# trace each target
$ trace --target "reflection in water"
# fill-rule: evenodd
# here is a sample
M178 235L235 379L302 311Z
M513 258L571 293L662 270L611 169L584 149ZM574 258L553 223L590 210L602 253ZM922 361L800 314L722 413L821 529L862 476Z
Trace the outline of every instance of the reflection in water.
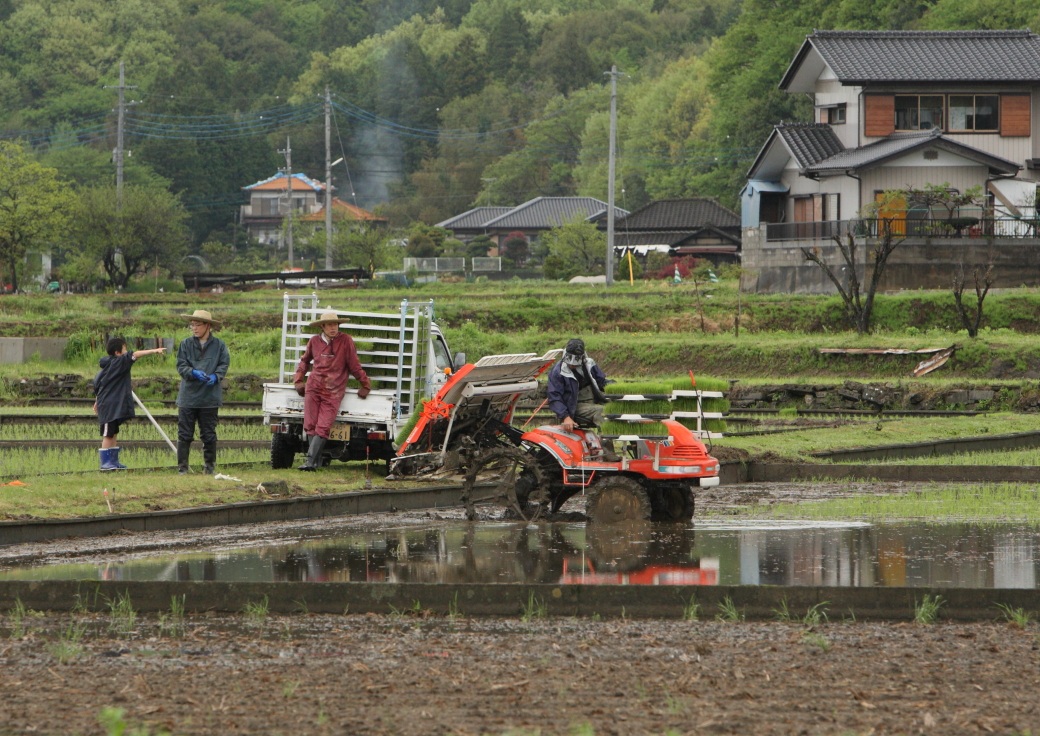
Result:
M261 582L266 581L342 581L381 582L714 585L907 586L986 588L1036 588L1040 529L1020 524L885 524L745 521L728 523L708 522L689 526L640 523L612 525L443 522L420 528L342 533L335 537L276 543L264 547L192 553L97 564L58 564L0 570L0 579L98 579Z

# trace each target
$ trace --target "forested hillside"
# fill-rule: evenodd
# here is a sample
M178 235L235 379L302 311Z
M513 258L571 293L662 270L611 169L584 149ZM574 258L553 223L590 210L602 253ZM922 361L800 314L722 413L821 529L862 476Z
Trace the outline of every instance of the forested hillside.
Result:
M0 0L0 135L29 142L39 159L77 187L112 183L120 61L126 68L126 182L168 187L185 205L193 241L230 240L242 187L271 175L286 162L281 150L291 141L293 171L324 179L325 143L323 104L326 87L333 103L332 157L346 159L333 170L339 197L389 215L396 226L419 219L429 224L478 204L514 205L539 194L607 196L609 69L618 66L618 206L631 210L654 198L701 195L734 205L746 170L775 121L808 118L807 100L778 92L777 84L798 45L813 28L1040 28L1040 0L598 0Z

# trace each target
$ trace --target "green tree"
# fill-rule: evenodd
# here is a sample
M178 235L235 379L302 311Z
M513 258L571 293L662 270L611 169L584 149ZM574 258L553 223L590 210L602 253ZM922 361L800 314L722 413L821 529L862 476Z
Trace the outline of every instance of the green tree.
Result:
M48 251L67 226L65 199L56 170L41 165L18 143L0 140L0 261L4 266L13 288L18 289L20 272L24 267L25 255L31 250Z
M568 280L577 275L600 275L605 273L606 249L606 235L579 215L567 223L549 231L541 237L541 243L546 252L543 268L545 278L553 280Z
M1040 13L1035 2L1017 3L1008 3L1001 0L942 0L926 11L916 26L921 29L938 30L964 29L969 30L1004 30L1030 27L1035 28L1040 20Z
M354 227L337 230L334 238L337 260L347 267L362 267L372 274L379 270L389 267L393 261L394 249L389 244L388 233L382 228L367 224L359 224Z
M416 222L409 229L407 237L408 241L406 249L408 255L412 257L434 257L439 255L443 250L445 240L452 236L452 232L444 228L427 225L421 222Z
M509 233L502 245L502 251L501 255L513 263L514 267L522 267L530 254L530 245L528 240L524 233L518 231Z
M115 187L95 187L81 191L74 212L72 227L73 238L79 249L94 256L96 262L100 263L111 285L117 288L124 288L132 278L156 266L174 272L180 270L180 262L187 253L188 235L186 227L187 214L177 197L165 190L132 186L124 188L121 209L117 201Z

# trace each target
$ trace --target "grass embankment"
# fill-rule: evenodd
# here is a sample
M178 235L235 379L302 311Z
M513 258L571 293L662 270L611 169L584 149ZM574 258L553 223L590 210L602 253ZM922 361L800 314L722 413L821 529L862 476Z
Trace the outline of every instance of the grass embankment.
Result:
M968 340L949 292L912 292L877 297L875 335L859 336L847 329L837 297L738 294L734 278L710 285L646 283L610 287L522 281L424 284L400 289L329 290L320 293L320 304L346 310L398 312L402 299L434 300L436 315L453 349L474 358L494 353L543 353L577 335L585 338L590 351L612 376L632 380L683 375L691 369L698 375L744 381L810 378L906 379L924 355L820 355L819 347L922 349L959 344L959 350L935 378L1015 379L1040 365L1040 344L1033 337L1040 328L1040 290L1019 289L990 293L985 303L984 329L979 338ZM220 294L37 295L4 297L0 334L7 336L63 336L70 340L65 362L0 367L5 383L35 376L67 372L91 377L103 352L103 336L115 334L143 338L188 336L186 321L178 316L205 307L225 323L221 334L232 350L232 375L276 376L283 300L281 290L262 290ZM173 374L173 359L152 357L134 368L137 378ZM9 386L0 398L14 397Z
M217 471L238 480L219 479L201 474L199 465L195 467L195 473L182 476L173 468L161 470L135 469L140 456L136 454L121 457L132 469L123 471L25 475L18 479L19 485L0 485L0 520L52 519L102 516L113 512L124 514L209 506L229 503L262 501L286 496L304 497L361 490L366 487L366 469L362 463L339 464L319 473L303 473L293 470L272 470L260 462L247 467L226 467L221 465L225 455L220 452ZM374 486L382 484L381 477L369 477ZM279 481L287 485L288 493L277 490ZM273 493L258 486L275 488ZM409 487L408 483L402 482L397 487Z
M713 441L715 445L745 450L752 456L775 455L784 459L805 462L827 462L811 455L816 452L917 443L958 438L975 438L1040 430L1040 417L1029 414L994 413L973 416L875 419L846 419L813 427L800 428L768 434L745 436L729 436Z
M1013 483L994 483L990 484L925 484L902 493L886 494L861 493L832 500L799 504L785 503L762 507L749 507L742 515L757 518L824 520L846 519L876 522L919 521L924 520L948 522L996 523L1019 522L1040 524L1040 491L1035 484ZM835 494L843 494L843 489L839 488Z

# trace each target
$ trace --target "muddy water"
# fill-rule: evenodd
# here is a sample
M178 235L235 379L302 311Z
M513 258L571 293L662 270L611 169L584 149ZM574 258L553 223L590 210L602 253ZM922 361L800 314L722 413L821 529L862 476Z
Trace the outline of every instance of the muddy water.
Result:
M809 522L697 522L689 526L639 524L596 527L579 523L537 525L439 520L418 526L379 530L338 530L280 541L251 541L200 552L91 558L86 562L38 560L17 566L0 566L0 579L105 579L152 580L429 582L438 583L522 583L735 585L918 586L981 588L1040 588L1040 528L1016 524L880 524Z

